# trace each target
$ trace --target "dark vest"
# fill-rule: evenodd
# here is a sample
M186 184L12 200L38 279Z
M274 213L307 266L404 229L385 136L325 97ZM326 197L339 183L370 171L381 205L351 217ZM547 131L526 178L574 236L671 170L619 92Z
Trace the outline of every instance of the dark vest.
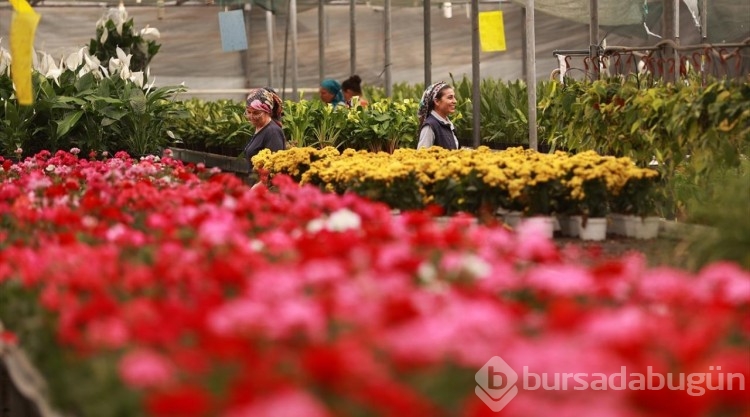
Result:
M430 126L435 136L434 144L433 145L442 147L448 149L457 149L453 132L449 124L443 123L431 114L429 114L420 129L426 125Z

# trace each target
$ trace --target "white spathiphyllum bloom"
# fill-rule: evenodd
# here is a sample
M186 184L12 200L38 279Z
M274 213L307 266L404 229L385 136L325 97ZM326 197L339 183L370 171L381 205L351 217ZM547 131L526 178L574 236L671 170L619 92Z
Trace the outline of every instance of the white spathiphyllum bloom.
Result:
M115 24L118 34L122 35L122 28L124 24L128 19L128 15L123 4L121 7L115 8L111 8L98 20L96 24L96 28L106 28L106 22L110 20ZM100 42L104 43L106 40L106 35L108 31L104 30L105 39Z
M44 52L40 52L41 57L37 57L37 65L33 69L41 73L46 73L50 65L55 65L54 60L50 55Z
M32 48L32 55L31 53L32 61L32 68L37 69L35 68L39 68L39 59L38 54L36 51L36 49Z
M157 28L152 28L147 25L146 27L140 30L139 34L142 39L147 42L150 41L155 41L159 39L160 39L160 33Z
M64 70L61 65L61 67L54 67L49 69L45 75L46 78L54 80L55 84L60 85L59 77L61 76L64 71Z
M9 52L3 48L0 48L0 74L10 75L11 56Z
M131 54L127 54L119 47L117 47L116 50L117 58L122 62L124 66L128 68L130 67L130 63L132 56Z
M129 80L139 87L143 89L144 75L143 71L138 71L136 72L132 72L129 78Z
M63 71L63 69L57 66L55 61L52 56L46 53L43 53L41 58L39 61L39 66L36 70L43 74L47 79L53 79L57 85L60 85L59 78Z
M106 72L106 68L102 67L99 59L95 56L91 56L87 53L84 53L83 57L85 64L81 69L78 74L79 78L80 77L92 71L99 80L103 76L101 71L98 70L101 69ZM104 74L107 76L109 74Z
M85 46L78 51L70 54L64 59L65 68L69 69L72 71L76 71L84 62L84 56L86 52Z
M130 79L131 75L130 66L130 61L133 55L126 55L121 48L116 47L117 58L111 58L109 62L109 69L110 73L115 74L119 73L121 79L126 80Z

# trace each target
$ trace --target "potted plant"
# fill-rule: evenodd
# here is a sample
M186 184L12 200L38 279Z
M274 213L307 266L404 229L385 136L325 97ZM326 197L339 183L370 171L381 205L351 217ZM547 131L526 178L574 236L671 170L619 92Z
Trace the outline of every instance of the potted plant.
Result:
M657 215L662 192L658 186L659 174L656 170L633 167L628 173L626 182L620 190L611 196L611 203L614 210L623 216L624 227L623 232L626 237L632 237L640 239L651 239L658 236L659 217Z

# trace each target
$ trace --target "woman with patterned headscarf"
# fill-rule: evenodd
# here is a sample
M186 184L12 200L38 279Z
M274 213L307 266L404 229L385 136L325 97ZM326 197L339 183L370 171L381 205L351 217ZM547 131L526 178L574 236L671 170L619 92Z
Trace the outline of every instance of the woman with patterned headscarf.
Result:
M320 85L319 92L320 97L322 101L335 107L342 105L346 106L346 102L343 95L341 84L336 80L328 78L322 81Z
M459 144L455 134L455 127L447 117L455 111L457 101L454 90L451 86L443 82L437 82L427 87L422 96L419 106L418 114L420 126L417 149L426 148L433 146L440 146L447 149L459 149Z
M244 154L250 165L251 173L253 168L251 159L263 149L269 149L273 152L285 149L286 145L286 140L281 125L281 118L283 114L282 102L279 96L270 88L259 88L250 92L246 102L246 110L245 115L255 128L255 132L247 144L244 149Z

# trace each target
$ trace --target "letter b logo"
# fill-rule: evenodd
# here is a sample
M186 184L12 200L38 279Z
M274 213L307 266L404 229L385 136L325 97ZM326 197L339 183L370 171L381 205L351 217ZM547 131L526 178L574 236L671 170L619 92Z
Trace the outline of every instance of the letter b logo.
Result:
M518 375L503 359L498 356L493 356L475 375L475 379L478 385L474 390L477 395L492 411L497 412L504 408L518 393L518 389L515 385L518 379Z

